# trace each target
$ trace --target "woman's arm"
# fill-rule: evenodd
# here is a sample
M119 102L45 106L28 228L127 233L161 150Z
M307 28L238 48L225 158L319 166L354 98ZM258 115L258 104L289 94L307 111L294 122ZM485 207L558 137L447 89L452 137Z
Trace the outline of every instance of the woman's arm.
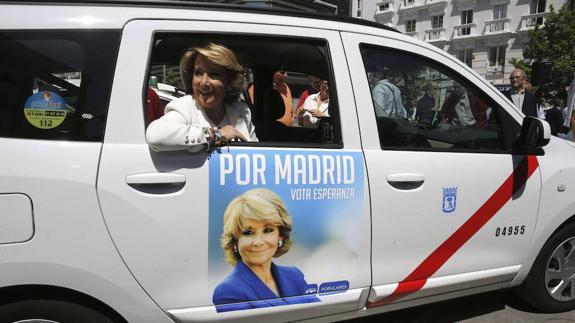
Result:
M152 122L146 130L146 141L154 151L163 151L186 150L193 152L202 150L207 142L206 137L206 129L195 123L192 118L193 108L188 106L187 98L183 97L169 103L166 107L166 114L160 118Z

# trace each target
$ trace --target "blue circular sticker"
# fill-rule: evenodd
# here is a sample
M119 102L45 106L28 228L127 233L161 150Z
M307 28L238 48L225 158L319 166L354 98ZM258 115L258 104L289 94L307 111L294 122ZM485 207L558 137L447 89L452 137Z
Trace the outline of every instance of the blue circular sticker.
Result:
M67 113L65 109L66 105L64 100L56 93L48 91L41 91L32 95L25 101L24 112L26 118L30 124L37 128L44 129L51 129L59 126L65 119Z

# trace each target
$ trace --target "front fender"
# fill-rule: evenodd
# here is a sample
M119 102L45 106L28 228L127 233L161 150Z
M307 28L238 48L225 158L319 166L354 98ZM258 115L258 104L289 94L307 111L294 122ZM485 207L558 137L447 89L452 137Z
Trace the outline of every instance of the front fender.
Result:
M524 280L532 266L537 256L545 243L559 227L575 219L575 176L575 149L564 140L553 137L550 143L545 149L545 156L538 157L541 173L540 173L542 185L538 216L536 224L535 233L528 253L522 263L522 267L511 284L512 286L520 284Z

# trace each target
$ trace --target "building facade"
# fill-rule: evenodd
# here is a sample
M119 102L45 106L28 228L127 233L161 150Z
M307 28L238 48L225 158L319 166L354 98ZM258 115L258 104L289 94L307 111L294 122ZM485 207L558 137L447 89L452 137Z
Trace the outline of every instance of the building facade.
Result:
M393 27L406 34L427 42L447 51L462 61L495 85L502 87L509 84L508 78L513 68L509 61L513 58L523 59L523 49L528 41L528 31L538 25L544 24L551 6L558 9L568 1L564 0L353 0L352 15Z

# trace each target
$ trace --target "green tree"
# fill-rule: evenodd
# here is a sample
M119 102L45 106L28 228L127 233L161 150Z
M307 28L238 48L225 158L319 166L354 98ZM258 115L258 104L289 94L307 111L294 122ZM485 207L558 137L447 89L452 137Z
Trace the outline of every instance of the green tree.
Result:
M544 25L537 25L534 29L529 31L529 41L523 52L524 57L531 62L546 62L552 64L551 78L553 81L548 87L551 92L561 94L565 94L565 87L571 83L574 75L575 53L575 11L571 10L564 4L559 11L555 11L552 5L550 12L545 19Z
M183 91L184 91L184 85L178 70L175 68L167 68L165 72L165 76L164 83L174 86Z

